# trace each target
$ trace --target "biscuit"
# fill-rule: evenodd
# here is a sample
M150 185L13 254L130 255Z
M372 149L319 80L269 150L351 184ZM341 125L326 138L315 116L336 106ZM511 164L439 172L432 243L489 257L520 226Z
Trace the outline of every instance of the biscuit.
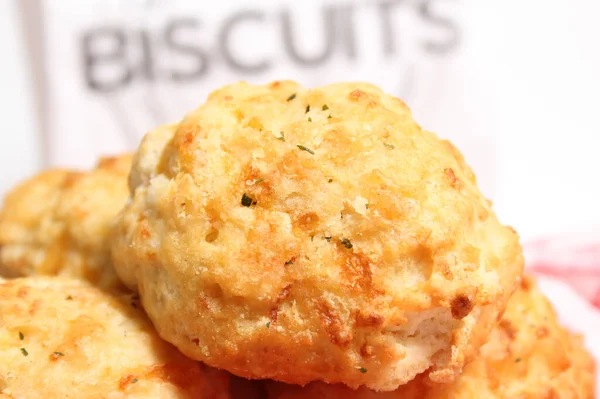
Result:
M135 158L130 179L131 199L115 223L111 249L117 273L128 287L139 292L145 308L163 338L177 346L187 356L247 378L268 378L301 385L316 380L391 391L428 369L431 381L451 382L482 345L516 287L523 267L523 256L515 230L500 224L489 204L477 188L475 176L455 147L417 125L405 103L366 83L342 83L309 90L287 80L260 87L240 82L212 93L205 104L189 113L179 124L163 127L146 135Z
M21 184L9 193L0 212L0 275L11 277L38 275L58 275L84 279L105 288L114 288L121 285L111 264L107 236L114 218L124 205L128 197L127 178L131 163L131 156L127 155L114 158L102 158L94 170L88 172L55 169L43 172Z

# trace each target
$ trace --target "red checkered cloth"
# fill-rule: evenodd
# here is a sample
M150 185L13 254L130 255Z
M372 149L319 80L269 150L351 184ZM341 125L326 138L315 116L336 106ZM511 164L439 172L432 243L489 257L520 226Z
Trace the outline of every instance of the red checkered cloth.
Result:
M524 250L527 269L537 274L556 278L568 284L583 297L600 310L600 233L587 233L585 234L571 234L558 236L537 240L524 245Z

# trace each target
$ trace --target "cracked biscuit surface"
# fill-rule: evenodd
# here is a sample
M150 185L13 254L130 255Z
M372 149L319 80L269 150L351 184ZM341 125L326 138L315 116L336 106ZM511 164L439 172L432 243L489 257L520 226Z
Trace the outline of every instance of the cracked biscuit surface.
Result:
M209 368L186 357L170 344L161 340L139 305L139 299L132 294L110 294L85 282L57 277L37 276L0 281L0 399L63 399L67 398L92 399L150 398L154 399L229 399L232 380L228 373ZM249 397L240 394L239 398Z
M289 80L262 86L238 83L213 92L203 105L189 113L179 124L162 127L146 135L134 159L130 180L131 200L117 219L112 236L112 253L117 272L125 284L140 293L144 306L162 337L191 357L247 378L269 378L299 385L318 380L390 391L428 369L430 380L450 383L483 343L517 285L524 263L516 232L499 223L487 200L479 193L473 173L453 145L420 128L405 103L368 84L346 82L308 90Z
M124 205L128 197L127 178L131 164L131 155L101 159L93 170L81 171L54 169L42 172L19 185L6 196L0 215L0 275L11 277L38 275L58 275L87 280L103 288L113 288L121 286L110 261L110 253L107 238L112 221Z
M531 277L526 277L521 287L510 300L504 316L491 333L488 341L482 348L479 357L468 365L453 384L435 384L427 381L426 377L422 376L392 392L379 393L363 388L356 391L342 385L329 385L322 383L313 383L303 388L279 383L267 383L270 392L269 399L485 399L546 398L577 399L591 399L595 397L595 362L589 352L584 348L582 337L571 333L561 326L550 303L535 285Z

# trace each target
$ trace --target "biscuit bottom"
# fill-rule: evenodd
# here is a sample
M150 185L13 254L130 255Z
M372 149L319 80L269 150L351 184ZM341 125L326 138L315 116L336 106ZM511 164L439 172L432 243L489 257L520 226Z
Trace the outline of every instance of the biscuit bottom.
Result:
M571 333L561 326L551 305L544 295L539 291L531 277L525 277L519 289L511 299L503 317L491 334L489 341L481 348L480 357L465 367L460 377L452 384L432 384L425 374L392 392L377 392L364 388L354 390L341 384L331 385L320 382L311 383L304 387L275 383L267 383L270 399L318 398L323 399L433 399L452 398L456 399L517 398L566 398L589 399L594 398L595 384L595 362L585 348L581 337Z

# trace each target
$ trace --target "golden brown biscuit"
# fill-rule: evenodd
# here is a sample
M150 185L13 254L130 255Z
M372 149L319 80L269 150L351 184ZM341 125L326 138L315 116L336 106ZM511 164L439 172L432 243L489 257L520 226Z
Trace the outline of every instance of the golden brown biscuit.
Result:
M595 362L583 346L582 338L571 333L561 326L550 303L537 288L531 278L526 278L518 291L510 300L506 312L498 325L491 333L489 342L482 347L480 356L466 367L460 377L452 384L437 384L429 382L422 376L393 392L378 393L364 388L355 391L342 385L329 385L322 383L313 383L303 388L279 383L268 384L271 399L465 399L504 399L533 398L590 399L595 398Z
M301 385L316 380L391 391L429 368L431 380L450 382L485 339L516 286L524 263L516 232L500 224L459 152L449 143L418 127L405 103L366 83L337 84L310 90L288 81L262 86L239 83L211 93L206 103L186 116L181 123L148 133L136 155L131 175L132 200L117 219L112 244L113 259L122 280L141 295L144 306L162 336L191 357L247 378L269 378Z
M63 399L68 398L89 399L147 398L228 399L231 381L228 373L209 368L187 358L175 348L158 337L135 297L128 295L113 296L85 282L57 277L28 277L0 282L0 397L19 399ZM246 398L240 391L238 398Z
M121 285L111 265L107 237L111 223L128 198L127 178L131 163L131 155L115 158L102 158L94 170L87 172L60 170L45 171L23 183L8 194L0 214L0 274L9 277L37 275L61 275L84 279L103 287L112 288Z

